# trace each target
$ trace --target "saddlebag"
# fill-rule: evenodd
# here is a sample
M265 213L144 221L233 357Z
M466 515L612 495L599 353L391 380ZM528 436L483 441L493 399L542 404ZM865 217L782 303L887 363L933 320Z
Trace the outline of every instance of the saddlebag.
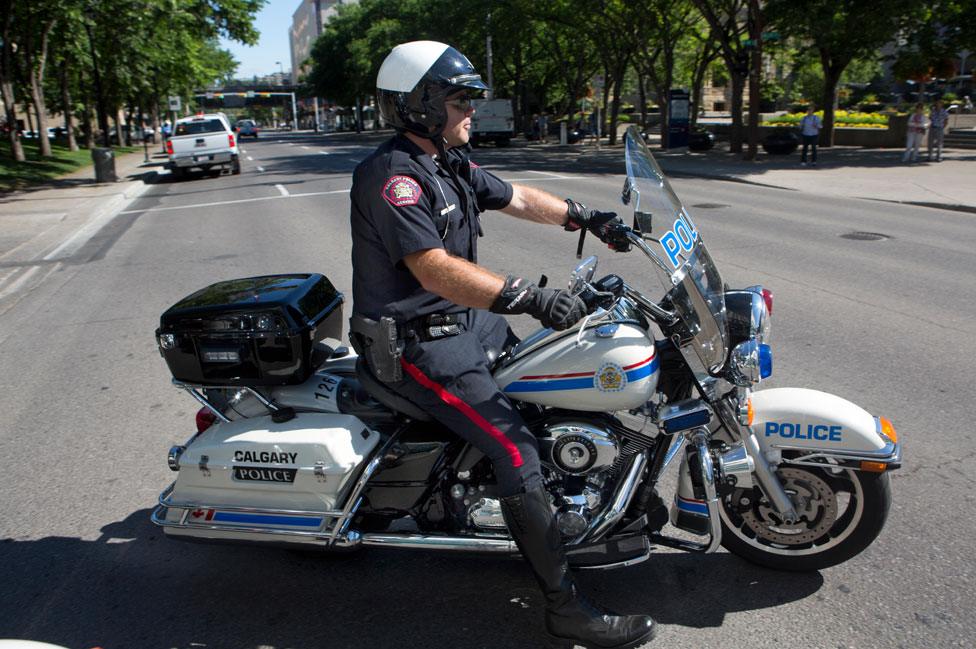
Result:
M315 369L311 361L314 343L325 338L341 339L343 295L322 274L291 274L245 278L219 282L194 293L178 302L162 314L156 336L159 349L175 379L191 384L234 386L260 386L303 383Z

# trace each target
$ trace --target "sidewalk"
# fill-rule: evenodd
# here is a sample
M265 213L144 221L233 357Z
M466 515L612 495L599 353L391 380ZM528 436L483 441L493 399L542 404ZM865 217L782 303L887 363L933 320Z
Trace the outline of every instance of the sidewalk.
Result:
M116 174L119 180L115 183L95 183L93 166L88 166L40 187L0 195L0 301L56 267L58 262L70 259L80 248L121 210L150 186L142 180L153 175L163 162L163 158L154 158L151 151L149 164L144 162L144 152L121 155L115 159Z
M800 150L785 156L770 156L761 150L757 161L743 161L740 155L727 154L727 143L721 143L709 152L664 152L652 141L650 150L668 175L712 178L840 197L879 200L976 213L976 150L960 149L943 149L942 162L927 162L924 147L919 163L901 163L902 149L868 149L856 147L818 148L818 166L800 166ZM612 147L603 146L598 154L594 144L579 148L583 156L622 156L622 145Z

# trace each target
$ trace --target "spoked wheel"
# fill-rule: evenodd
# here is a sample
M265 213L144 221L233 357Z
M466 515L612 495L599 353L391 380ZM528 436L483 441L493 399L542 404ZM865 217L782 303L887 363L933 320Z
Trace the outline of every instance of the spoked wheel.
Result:
M731 552L760 565L780 570L801 571L817 570L844 562L862 551L878 536L886 521L891 499L889 478L886 473L870 473L829 466L819 467L785 465L775 471L792 502L799 519L791 524L783 521L759 489L738 489L722 498L721 516L723 531L722 545Z

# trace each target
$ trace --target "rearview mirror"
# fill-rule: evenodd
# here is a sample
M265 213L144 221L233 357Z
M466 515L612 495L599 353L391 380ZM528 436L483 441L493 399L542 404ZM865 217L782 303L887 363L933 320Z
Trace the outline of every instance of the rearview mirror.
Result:
M590 256L579 263L572 273L570 278L569 289L572 294L576 294L582 291L584 285L590 283L595 273L598 261L597 256Z
M634 224L633 229L639 232L642 238L647 239L651 239L652 227L652 213L635 210L634 215Z

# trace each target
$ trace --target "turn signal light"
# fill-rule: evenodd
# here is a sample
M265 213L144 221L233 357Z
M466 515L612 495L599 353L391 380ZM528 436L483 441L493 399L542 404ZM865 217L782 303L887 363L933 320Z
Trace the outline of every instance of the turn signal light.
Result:
M172 155L174 152L173 146L171 140L167 140L166 145L166 149L168 154Z
M233 133L228 133L229 141L229 146L233 148L235 145L235 141Z
M773 312L773 294L770 290L763 288L761 292L762 297L766 305L768 314L771 316Z
M897 434L892 424L888 419L883 417L879 417L881 432L886 436L893 442L897 443L898 441Z
M863 461L859 464L862 471L879 473L886 471L887 467L887 464L878 462Z

